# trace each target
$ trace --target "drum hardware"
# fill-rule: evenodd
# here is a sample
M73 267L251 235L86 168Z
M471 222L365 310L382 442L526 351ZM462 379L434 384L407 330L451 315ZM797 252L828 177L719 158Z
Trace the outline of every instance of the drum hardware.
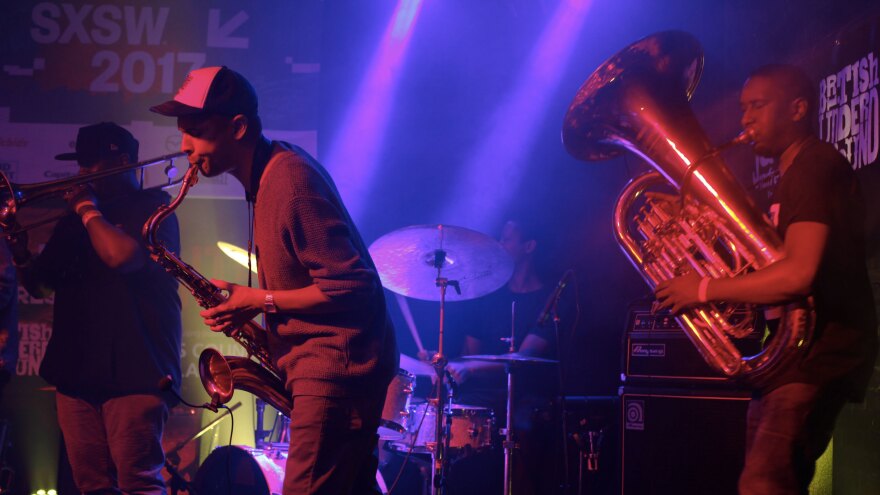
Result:
M514 429L512 420L514 380L514 373L518 366L524 364L558 364L557 360L534 357L514 352L515 346L514 327L512 323L512 334L508 341L510 345L508 354L496 355L478 355L462 356L462 359L466 359L500 363L504 363L507 380L506 426L498 432L504 436L503 446L504 454L504 495L512 495L512 486L514 463L514 454L517 447L514 438ZM515 306L512 306L512 312L515 312Z
M447 358L444 353L444 329L447 289L451 286L455 291L449 295L451 301L472 299L492 292L505 284L513 273L513 262L499 242L484 234L465 228L443 225L417 225L396 230L376 240L370 247L370 252L379 273L383 286L397 294L429 301L439 301L439 326L437 351L431 362L437 376L434 397L428 400L438 412L435 419L435 439L432 451L432 472L431 495L445 494L445 481L450 430L452 426L452 418L446 411L447 396L445 390ZM433 285L427 282L433 279Z
M457 454L480 450L491 447L495 418L491 409L466 405L448 403L446 414L451 424L448 437L450 454ZM423 403L413 407L410 413L412 426L403 441L392 441L388 444L391 449L403 452L421 454L429 454L434 446L435 431L431 425L436 417L436 411L430 403Z

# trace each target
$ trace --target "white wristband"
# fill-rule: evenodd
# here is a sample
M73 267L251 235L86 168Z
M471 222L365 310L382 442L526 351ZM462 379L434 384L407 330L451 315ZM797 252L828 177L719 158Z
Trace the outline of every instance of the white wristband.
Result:
M698 299L700 303L704 303L708 302L708 293L707 295L709 283L711 279L710 277L705 277L701 279L698 288Z
M100 211L95 209L96 210L90 210L83 214L81 218L83 225L87 227L88 222L93 219L97 217L101 217L104 215Z
M90 200L86 200L81 202L76 205L75 212L78 214L82 214L82 210L88 207L94 208L98 208L95 202Z

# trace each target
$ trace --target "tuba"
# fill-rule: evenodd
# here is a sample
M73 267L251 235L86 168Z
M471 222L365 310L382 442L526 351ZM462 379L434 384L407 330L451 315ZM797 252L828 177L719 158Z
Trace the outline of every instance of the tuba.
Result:
M248 357L224 356L215 349L207 348L201 354L199 360L199 373L204 388L212 398L211 406L215 410L218 405L228 402L236 389L244 390L259 397L283 414L289 416L292 409L292 399L286 392L281 375L272 362L267 345L267 331L252 320L242 326L223 332L245 348ZM142 236L152 258L191 292L201 307L210 308L223 302L225 297L221 290L193 268L167 249L155 236L160 223L175 210L198 179L198 166L190 166L181 182L181 188L176 198L168 205L163 205L150 216L143 226Z
M619 245L651 289L661 282L693 271L702 277L732 277L766 267L784 257L783 243L767 217L759 211L718 155L729 146L751 141L746 131L728 144L713 149L688 104L704 67L701 45L690 34L674 30L655 34L631 44L603 63L581 86L564 118L562 137L568 153L581 160L590 161L612 158L625 148L646 160L655 169L631 180L620 194L614 210L613 227ZM815 315L809 298L787 304L777 331L758 355L743 356L732 340L750 334L757 319L754 307L721 302L699 305L676 315L677 321L708 364L724 376L757 385L779 371L807 345L813 331ZM647 193L671 186L681 198L674 202Z

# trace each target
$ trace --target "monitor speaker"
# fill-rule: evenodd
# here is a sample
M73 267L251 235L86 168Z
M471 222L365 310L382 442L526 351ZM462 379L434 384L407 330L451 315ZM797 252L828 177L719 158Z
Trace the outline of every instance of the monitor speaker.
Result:
M624 495L736 495L738 477L744 463L746 415L749 397L746 392L722 390L660 389L621 387L621 425L622 429L621 456L621 490Z

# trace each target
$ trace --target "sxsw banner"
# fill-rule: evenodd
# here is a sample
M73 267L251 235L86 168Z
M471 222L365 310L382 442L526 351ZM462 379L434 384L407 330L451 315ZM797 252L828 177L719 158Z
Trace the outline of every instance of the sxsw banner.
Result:
M120 1L75 2L27 1L4 2L0 23L0 166L17 183L39 182L73 174L70 164L53 161L53 155L70 150L79 126L109 119L127 127L141 141L141 160L176 152L179 148L179 138L174 120L154 115L147 108L170 98L190 70L210 65L226 65L248 76L260 97L260 112L269 136L296 142L313 153L316 147L317 91L320 68L319 58L321 1L315 0L254 2L161 0L148 2ZM241 197L239 187L223 177L204 181L191 193L195 197ZM154 182L164 180L158 166L149 177Z

